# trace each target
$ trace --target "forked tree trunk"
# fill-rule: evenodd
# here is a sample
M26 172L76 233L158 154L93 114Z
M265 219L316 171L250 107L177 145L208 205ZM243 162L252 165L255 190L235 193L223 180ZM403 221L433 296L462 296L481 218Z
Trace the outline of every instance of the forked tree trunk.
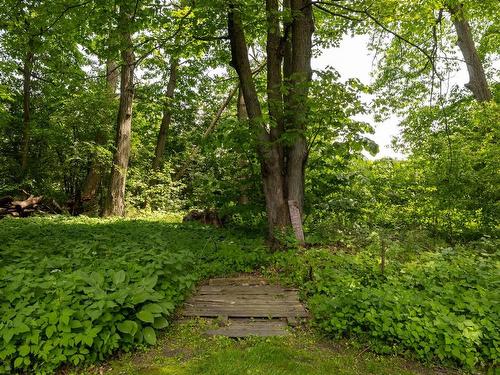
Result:
M239 76L241 88L245 102L248 115L251 126L257 135L258 153L261 165L261 170L268 222L269 238L274 239L275 230L284 230L290 223L284 188L284 176L282 168L282 158L276 143L271 142L271 136L267 131L263 123L262 112L251 70L248 57L248 51L242 26L240 12L234 5L230 3L228 15L228 30L231 44L232 64Z
M111 178L107 199L103 213L104 216L123 216L125 213L125 188L131 141L132 106L134 94L133 78L134 72L135 59L131 34L129 28L133 13L123 6L120 10L120 16L119 29L121 30L122 50L122 60L119 109L117 119L117 128L115 145L116 149L114 154Z
M103 175L102 166L100 162L96 156L94 156L91 163L90 169L86 177L82 191L82 202L88 202L94 200L100 187ZM113 96L115 95L119 77L120 77L118 64L109 58L106 64L106 83L109 94ZM100 129L96 132L95 141L96 145L103 146L106 142L106 132Z
M464 14L462 4L454 7L449 7L448 9L453 18L453 22L457 35L458 39L457 43L462 53L464 59L466 63L469 76L469 82L465 85L473 94L476 100L480 102L488 101L492 100L492 94L487 81L483 66L475 46L470 26Z
M20 157L21 161L21 170L23 174L27 170L29 155L29 150L31 134L31 93L32 89L31 80L34 58L33 45L34 42L31 38L28 43L28 51L26 52L23 69L23 126Z
M178 58L172 58L170 65L170 74L167 86L166 95L161 124L157 140L154 159L152 165L153 170L157 171L161 169L162 164L168 137L168 135L172 117L172 102L176 85L177 77L177 70L179 61Z

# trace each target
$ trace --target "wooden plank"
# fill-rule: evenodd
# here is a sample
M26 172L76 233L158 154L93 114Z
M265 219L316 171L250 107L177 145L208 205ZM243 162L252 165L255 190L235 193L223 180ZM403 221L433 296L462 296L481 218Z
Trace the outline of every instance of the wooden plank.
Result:
M275 286L266 285L252 286L218 286L202 285L197 293L202 294L225 294L229 293L248 294L277 294L289 292L296 292L297 289L288 288L286 289L281 287Z
M227 309L231 311L253 312L256 311L260 312L271 311L305 311L303 307L299 304L289 305L252 305L212 304L198 305L200 304L187 304L185 309L208 310L212 310Z
M219 304L242 305L246 306L247 305L301 305L300 301L296 299L283 300L269 299L249 299L229 298L222 296L220 297L203 298L193 297L186 301L187 304L196 305Z
M229 321L229 325L218 329L210 330L205 333L208 335L220 335L230 337L238 337L259 336L263 337L276 336L284 336L289 334L286 323L281 321L274 321L269 320L265 321L253 321L241 322Z
M275 299L247 299L220 297L216 297L214 296L209 298L204 298L192 297L185 302L192 305L197 304L222 303L222 304L241 305L285 305L289 304L294 305L302 305L300 301L296 299L279 300Z
M185 309L181 315L185 316L212 317L227 316L230 318L234 317L275 318L300 317L307 317L308 313L303 308L275 307L255 308L242 310L240 307L229 307L231 306L209 308L211 307L200 307L192 306Z
M280 294L271 294L273 293L265 294L256 294L228 293L202 293L196 294L191 296L191 298L208 298L206 299L215 298L231 298L243 300L259 299L262 300L264 299L269 300L280 300L284 301L289 300L299 300L299 296L295 294L291 294L286 293Z
M252 285L267 285L267 281L263 279L254 277L238 277L234 278L217 278L209 280L209 286L226 286L239 285L243 286Z

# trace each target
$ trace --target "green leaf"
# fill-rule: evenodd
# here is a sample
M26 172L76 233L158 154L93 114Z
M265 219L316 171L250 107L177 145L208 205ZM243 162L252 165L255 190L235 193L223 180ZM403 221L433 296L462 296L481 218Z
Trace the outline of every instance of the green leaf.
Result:
M140 319L140 320L144 322L153 323L155 318L153 314L149 311L145 310L141 310L140 312L135 315Z
M126 320L117 324L117 328L120 332L125 333L132 335L134 335L136 332L138 328L138 326L136 322L130 320Z
M21 356L26 356L30 353L30 349L29 345L24 345L20 347L18 351Z
M134 305L137 304L144 302L147 300L151 300L153 296L149 293L144 291L142 291L132 295L131 300L131 301Z
M93 337L88 335L86 335L82 338L82 342L88 345L89 346L91 346L93 342Z
M148 344L152 345L156 344L156 337L154 329L150 327L147 327L143 329L144 339Z
M51 338L54 333L57 329L56 326L52 325L51 325L47 327L45 332L47 337L50 338Z
M14 335L14 332L11 330L8 329L4 331L3 336L4 340L6 344L10 342L10 341Z
M114 273L113 278L113 283L116 285L118 285L124 282L126 277L126 275L125 271L121 270L119 271Z
M149 305L145 305L142 309L144 311L148 311L154 314L161 314L163 311L162 307L158 304L147 304Z
M168 321L163 317L158 317L154 319L153 327L156 329L162 329L168 326Z
M22 357L17 357L14 362L14 367L17 368L21 367L24 361L24 358Z

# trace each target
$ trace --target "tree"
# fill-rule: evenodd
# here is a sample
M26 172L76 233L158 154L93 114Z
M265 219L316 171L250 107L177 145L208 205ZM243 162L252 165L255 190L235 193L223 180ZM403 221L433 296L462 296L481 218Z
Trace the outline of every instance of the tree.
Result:
M486 77L483 65L476 48L473 37L470 25L465 15L463 4L458 4L456 5L448 5L447 8L451 16L457 35L458 40L457 43L462 53L468 72L470 81L466 86L473 94L476 100L480 102L492 100L492 95Z
M132 111L134 92L134 70L136 62L135 59L131 28L134 20L134 9L127 1L120 5L119 13L118 32L120 33L122 66L121 67L120 96L120 100L117 118L117 125L115 145L116 149L114 153L110 184L108 190L108 196L103 214L105 216L124 216L125 212L125 187L128 164L130 155L131 139Z
M276 245L276 230L283 231L290 225L288 200L296 201L302 214L304 203L304 176L307 157L307 149L305 136L308 108L308 88L311 78L310 62L312 51L313 20L311 4L306 1L293 1L285 4L284 12L280 12L278 1L268 0L266 4L267 28L266 54L267 58L267 102L269 118L268 124L264 119L261 105L252 75L244 29L241 17L241 4L230 3L228 13L228 31L231 47L232 64L238 75L252 131L256 138L257 149L261 165L261 171L268 223L268 236ZM290 92L286 95L282 95L285 87ZM290 22L285 19L286 15L291 16ZM285 16L280 21L280 14Z
M172 57L170 61L169 77L165 97L165 101L160 128L156 145L155 154L152 164L152 170L160 170L167 142L170 125L172 117L172 113L171 102L174 96L174 91L176 86L177 76L177 71L179 63L179 59L176 57Z

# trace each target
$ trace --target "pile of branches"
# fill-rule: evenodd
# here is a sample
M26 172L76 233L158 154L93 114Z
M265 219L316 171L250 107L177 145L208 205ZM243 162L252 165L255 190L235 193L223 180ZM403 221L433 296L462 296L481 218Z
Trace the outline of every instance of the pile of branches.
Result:
M26 194L28 197L24 199L16 199L10 196L0 197L0 219L6 216L21 217L27 217L37 213L43 214L48 213L61 213L63 210L55 200L45 201L43 196L37 196Z

